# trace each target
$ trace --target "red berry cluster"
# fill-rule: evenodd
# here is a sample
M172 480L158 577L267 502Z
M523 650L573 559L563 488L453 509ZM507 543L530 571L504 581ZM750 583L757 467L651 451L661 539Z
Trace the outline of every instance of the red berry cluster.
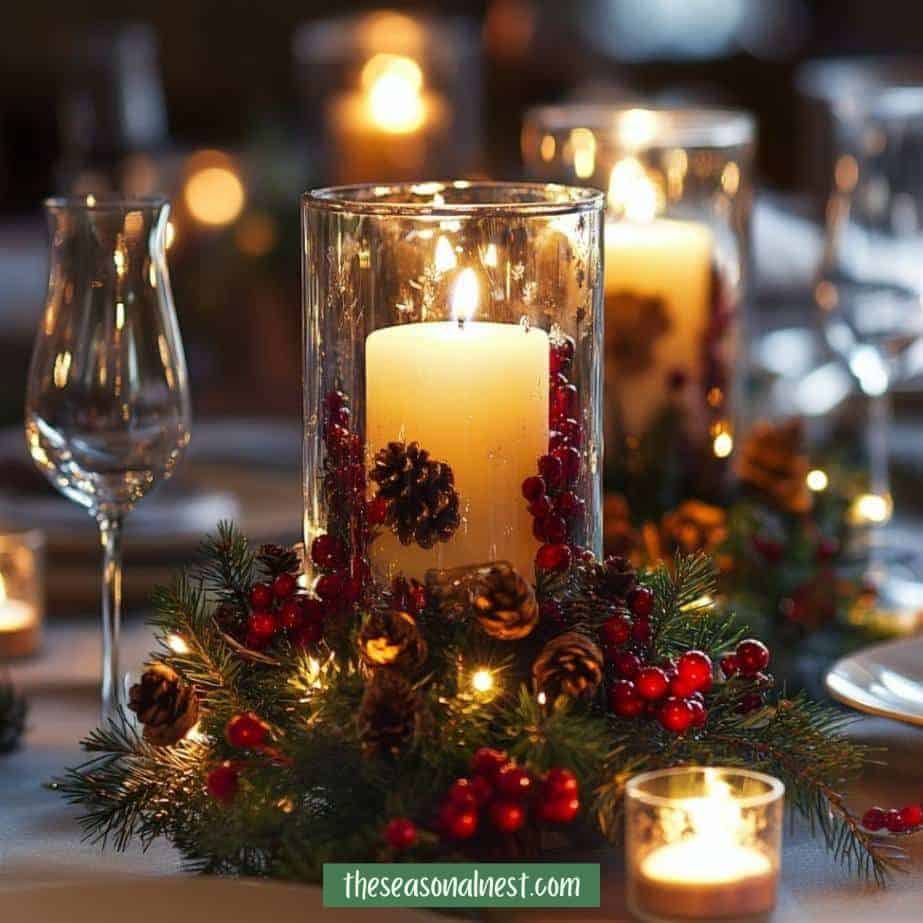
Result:
M550 769L542 779L520 766L503 751L482 747L474 754L471 764L471 776L458 779L452 785L438 815L438 829L447 839L466 840L478 833L484 815L493 831L503 834L512 834L521 830L532 816L533 821L564 825L573 821L580 810L579 787L575 775L568 769L557 767Z
M563 337L550 346L549 451L538 459L538 474L526 478L522 485L522 492L533 520L533 534L543 544L536 555L536 566L541 570L565 570L570 566L575 528L584 516L585 502L574 490L580 475L583 433L580 421L578 391L569 378L574 361L575 345L573 338Z
M730 653L721 657L719 663L722 673L727 680L736 675L753 681L759 685L771 685L771 680L763 672L768 666L770 659L770 652L767 646L756 639L745 639L738 644L734 653ZM744 694L738 704L738 710L744 714L762 707L764 699L761 692L754 690Z
M230 804L236 797L239 786L239 773L237 765L231 761L224 761L209 771L206 778L206 788L209 795L215 800L222 804Z
M351 563L345 544L332 534L322 534L313 540L310 551L312 563L320 575L315 583L314 590L321 603L324 615L335 615L347 612L359 601L369 574L368 565L360 555L355 556Z
M269 743L270 730L269 725L252 712L236 714L225 725L225 737L228 744L235 749L252 750L263 754L277 761L282 757ZM206 789L211 797L220 803L227 805L233 801L238 793L241 762L226 760L211 769L206 778Z
M398 851L403 851L412 847L417 841L417 828L413 821L405 817L395 817L385 826L384 838L392 848Z
M891 809L887 810L879 807L873 807L867 810L862 816L861 823L866 830L875 833L885 830L895 834L915 832L923 826L923 805L914 803L899 809Z
M252 650L263 650L279 637L287 637L291 643L300 646L314 645L322 639L325 607L317 600L297 591L297 581L294 574L286 572L278 575L271 581L258 582L251 587L249 595L250 611L248 616L245 645Z

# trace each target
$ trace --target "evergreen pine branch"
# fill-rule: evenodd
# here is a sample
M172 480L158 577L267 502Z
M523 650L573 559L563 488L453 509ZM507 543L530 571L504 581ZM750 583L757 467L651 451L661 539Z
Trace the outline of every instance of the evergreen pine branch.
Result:
M249 606L249 591L254 579L256 557L247 540L231 522L223 521L218 523L216 536L207 536L200 549L203 560L198 571L205 590L219 600L234 604L245 611Z

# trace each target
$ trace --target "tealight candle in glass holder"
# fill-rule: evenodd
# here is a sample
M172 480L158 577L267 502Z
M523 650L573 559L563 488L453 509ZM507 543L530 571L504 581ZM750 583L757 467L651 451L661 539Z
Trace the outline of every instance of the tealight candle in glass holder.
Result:
M0 534L0 659L22 657L34 653L40 647L44 608L44 535L36 529L25 532Z
M356 601L372 579L424 580L428 574L504 561L530 582L536 569L564 568L581 550L601 551L601 232L603 195L592 190L554 185L461 182L343 187L315 191L304 196L305 541L319 596Z
M628 905L640 919L662 923L690 920L727 921L753 921L765 919L775 905L780 864L784 784L771 776L742 769L705 767L685 767L640 774L629 781L626 791L626 860Z
M734 445L734 397L742 364L741 305L747 258L747 234L750 205L750 167L754 137L753 120L743 112L712 109L633 108L592 104L539 107L528 112L522 138L523 159L530 177L559 182L578 182L608 190L605 248L606 379L605 424L607 450L606 489L624 496L635 519L654 520L686 499L721 501Z

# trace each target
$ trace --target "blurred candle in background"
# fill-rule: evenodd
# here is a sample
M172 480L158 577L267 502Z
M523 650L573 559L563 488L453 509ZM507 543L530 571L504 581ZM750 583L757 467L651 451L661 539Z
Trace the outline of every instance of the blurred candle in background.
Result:
M40 646L44 604L43 571L44 536L36 530L20 533L0 534L0 659L23 657L36 652Z

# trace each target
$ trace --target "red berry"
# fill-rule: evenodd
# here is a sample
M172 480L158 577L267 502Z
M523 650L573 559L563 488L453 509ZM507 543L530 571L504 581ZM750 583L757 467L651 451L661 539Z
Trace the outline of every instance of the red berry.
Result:
M321 622L327 613L323 603L319 599L303 597L301 604L301 611L305 620L311 622Z
M536 519L533 524L533 533L538 540L554 544L560 544L564 542L567 536L567 527L564 519L559 516L554 515L550 515L540 519Z
M572 491L567 490L561 493L555 500L555 509L558 514L568 521L581 518L585 510L585 502Z
M707 710L702 702L696 698L690 698L687 700L693 714L692 721L692 726L698 728L705 726L708 714Z
M736 710L743 715L761 708L763 704L763 696L759 693L748 693L741 697Z
M739 671L740 667L737 657L733 654L728 654L721 657L719 663L722 672L726 678L734 675Z
M632 625L632 638L641 644L645 644L650 641L652 634L651 622L646 619L637 618Z
M888 830L893 833L900 833L905 832L905 828L900 810L892 809L885 812L885 825Z
M629 592L626 600L629 608L633 615L639 618L647 618L652 613L654 606L654 594L648 587L637 587Z
M457 810L471 810L477 807L479 802L474 790L472 782L466 778L459 778L450 787L448 795L449 801Z
M272 588L275 598L281 600L287 599L293 595L297 588L297 581L294 575L290 573L282 573L277 576L273 582Z
M367 517L369 524L375 526L383 524L386 519L390 504L387 498L380 496L376 496L367 504Z
M304 620L303 603L304 597L297 597L286 601L280 610L279 617L279 622L282 628L289 630L297 629L303 624Z
M770 659L770 653L765 644L755 639L746 639L739 643L736 650L736 657L740 671L746 675L752 675L763 670L768 666Z
M678 734L682 734L692 725L694 717L693 707L687 699L671 697L664 701L658 713L658 719L663 728Z
M273 592L270 584L262 582L253 585L250 592L250 600L251 606L255 609L267 609L272 605L273 599Z
M445 831L449 837L458 840L468 839L476 833L478 826L478 814L473 811L457 811L451 808L444 819Z
M542 455L538 460L538 468L545 483L550 487L554 487L559 486L563 478L564 470L561 460L555 456L550 454Z
M332 390L326 394L324 399L325 407L328 412L335 411L347 405L347 397L342 391L336 390Z
M471 781L471 790L474 795L476 804L481 807L488 802L493 795L493 786L484 775L477 775Z
M498 773L495 780L495 785L498 792L509 798L524 798L530 795L534 787L533 778L528 771L509 762Z
M564 439L565 443L573 446L578 449L582 442L582 431L579 421L573 418L568 418L557 423L559 435Z
M704 690L710 685L712 677L712 663L708 655L700 651L692 650L684 653L679 659L677 666L679 677L692 686L692 691Z
M248 620L248 632L251 634L263 639L269 639L279 630L279 624L274 614L270 612L259 611L255 611L250 613Z
M677 674L670 677L669 692L671 696L682 698L689 698L698 691L692 683Z
M327 447L332 454L337 455L349 449L350 434L347 428L334 423L327 425L325 434Z
M236 796L239 785L239 775L237 770L231 762L225 761L211 770L206 777L206 788L210 796L222 804L230 804Z
M550 499L546 496L542 496L528 506L529 513L537 520L541 520L553 514L554 508Z
M885 825L886 813L881 807L872 807L865 812L861 821L862 826L868 830L874 832L881 830Z
M610 686L608 699L610 710L619 717L630 718L639 716L644 708L644 702L638 693L634 683L628 680L618 680Z
M327 534L321 534L314 539L311 546L311 559L317 567L326 570L334 569L343 564L346 558L344 545L337 537Z
M629 680L634 680L637 676L643 666L642 662L638 656L628 651L618 651L612 658L613 665L617 673L622 677Z
M558 459L562 466L563 478L564 482L571 485L575 483L579 475L581 460L580 454L574 447L566 446L555 449L552 454L553 457Z
M489 780L493 780L503 766L508 763L509 758L505 751L484 747L477 750L471 760L471 771L473 775L483 775Z
M569 547L563 544L543 544L536 553L536 567L543 571L567 571L571 565L572 553Z
M644 699L650 701L656 701L665 697L669 688L669 680L664 670L655 666L648 666L641 669L634 681L638 694Z
M604 645L611 645L617 647L621 646L627 643L631 635L632 626L630 621L623 615L614 615L604 621L600 627L600 637Z
M561 340L553 344L550 349L549 361L551 373L565 372L570 368L575 354L575 347L574 340L569 337L565 337Z
M328 417L328 425L334 425L348 429L351 415L350 411L348 407L343 406L329 412Z
M561 421L568 418L574 418L578 415L579 407L579 399L578 392L575 386L570 384L552 388L550 395L550 401L549 416L552 421Z
M571 770L561 767L552 767L546 775L543 786L543 793L546 799L554 800L565 797L577 797L579 788L577 778Z
M412 821L404 817L397 817L390 820L385 829L385 839L392 848L400 851L411 847L415 844L417 836L417 828Z
M544 496L546 492L546 486L542 476L530 476L525 479L522 484L522 494L525 499L531 503Z
M502 800L497 800L490 805L489 816L492 824L499 832L508 834L516 832L524 825L526 818L526 811L522 804L514 801Z
M565 797L548 800L541 803L539 810L540 815L543 820L554 823L569 823L573 821L579 811L581 801L576 797L565 796Z
M756 535L753 539L753 545L757 552L768 562L772 564L778 563L782 558L784 551L784 547L780 542L766 536Z
M297 646L304 647L312 647L321 641L323 636L323 627L321 623L317 621L312 621L304 624L294 632L292 639L293 643Z
M267 740L269 731L269 726L251 711L233 716L228 722L225 729L225 736L230 746L237 748L257 748L263 745Z
M901 820L906 830L912 829L923 823L923 807L918 804L913 804L903 807L900 811Z
M326 602L339 598L343 592L344 580L339 574L325 574L319 577L315 586L315 591L320 599Z

